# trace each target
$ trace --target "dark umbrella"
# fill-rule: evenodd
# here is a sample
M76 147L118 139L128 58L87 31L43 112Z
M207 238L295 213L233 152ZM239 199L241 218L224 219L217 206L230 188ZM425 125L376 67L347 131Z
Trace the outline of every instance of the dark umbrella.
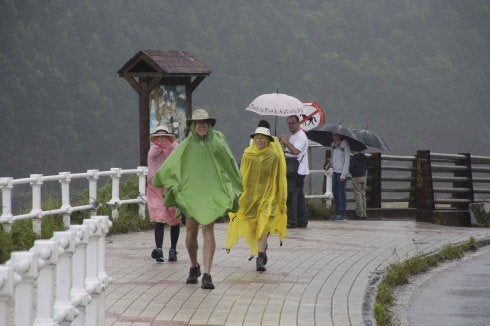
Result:
M390 150L388 146L384 140L378 135L366 129L361 130L359 129L352 129L352 130L359 140L361 140L365 145L384 150Z
M351 129L340 124L325 124L305 132L309 139L322 145L328 147L330 147L333 141L332 133L341 134L347 140L352 151L362 151L367 149L366 145L359 140L356 135Z

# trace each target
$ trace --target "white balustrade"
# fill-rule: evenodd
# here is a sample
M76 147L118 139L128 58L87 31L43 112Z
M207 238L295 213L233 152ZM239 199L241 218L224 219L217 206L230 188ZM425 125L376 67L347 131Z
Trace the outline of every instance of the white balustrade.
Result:
M31 325L42 326L53 325L104 325L105 317L105 291L111 280L105 270L105 238L112 224L108 216L96 216L83 220L83 225L71 225L68 231L55 232L50 240L36 240L33 247L28 251L12 252L10 260L0 266L0 326L14 325L18 326ZM14 321L9 319L14 314Z

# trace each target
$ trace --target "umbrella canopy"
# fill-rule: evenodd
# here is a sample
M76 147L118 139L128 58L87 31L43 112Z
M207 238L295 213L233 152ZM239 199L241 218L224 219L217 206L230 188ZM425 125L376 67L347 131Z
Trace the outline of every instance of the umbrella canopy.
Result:
M296 98L285 94L279 93L262 94L256 98L247 106L246 110L254 112L261 115L285 116L305 114L306 109L303 102Z
M333 135L334 133L342 135L347 140L352 151L362 151L367 149L366 145L358 139L355 133L351 129L340 124L325 124L315 128L306 132L307 138L329 148L333 141Z
M378 135L366 129L352 129L357 138L362 141L365 145L384 150L390 150L388 146L384 140Z

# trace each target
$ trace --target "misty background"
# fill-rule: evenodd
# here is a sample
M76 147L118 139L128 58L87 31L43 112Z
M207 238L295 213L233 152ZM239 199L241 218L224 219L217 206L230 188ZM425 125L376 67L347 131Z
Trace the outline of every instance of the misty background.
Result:
M187 50L213 71L193 92L193 107L204 107L218 120L215 128L224 132L238 161L260 116L244 109L258 95L279 91L306 101L315 101L325 109L327 123L341 122L352 128L366 128L379 134L388 142L393 155L413 155L422 148L441 153L470 153L474 155L490 155L490 2L482 0L418 0L408 1L310 0L184 1L80 0L74 1L52 0L0 0L0 177L27 177L30 173L55 174L62 171L83 172L88 169L133 168L139 165L138 95L117 72L139 49ZM278 118L277 134L287 132L285 118ZM265 117L273 124L275 117Z

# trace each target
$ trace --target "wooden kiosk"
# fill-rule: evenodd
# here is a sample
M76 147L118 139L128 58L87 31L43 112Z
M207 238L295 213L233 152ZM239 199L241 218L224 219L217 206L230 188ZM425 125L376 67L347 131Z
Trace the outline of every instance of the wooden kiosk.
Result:
M124 78L139 95L139 116L140 164L147 167L147 155L150 145L148 136L158 125L165 124L175 135L178 140L182 140L186 133L186 119L192 115L192 93L197 87L211 72L207 66L197 60L192 54L183 51L167 50L141 50L128 61L118 72L119 76Z

